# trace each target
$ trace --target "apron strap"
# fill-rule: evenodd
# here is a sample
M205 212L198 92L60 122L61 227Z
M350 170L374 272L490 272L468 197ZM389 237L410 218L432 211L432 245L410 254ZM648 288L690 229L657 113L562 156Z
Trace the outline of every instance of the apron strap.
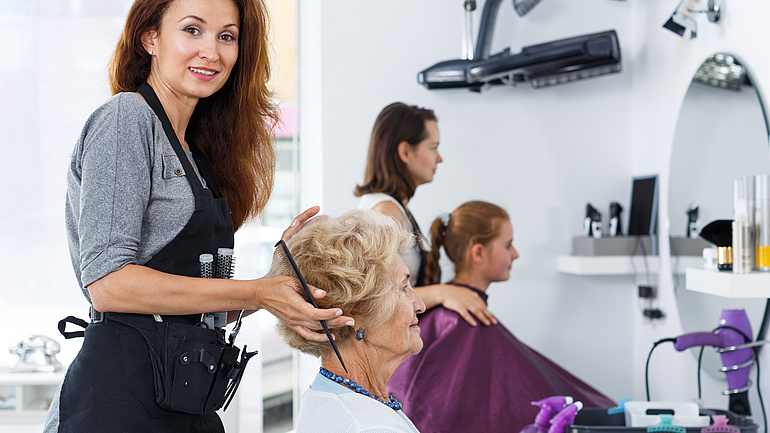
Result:
M78 326L82 327L84 330L89 325L86 321L76 317L72 316L68 316L58 322L58 328L59 332L63 335L65 339L69 339L73 338L84 337L85 333L84 331L80 331L68 332L65 331L67 323L71 323Z

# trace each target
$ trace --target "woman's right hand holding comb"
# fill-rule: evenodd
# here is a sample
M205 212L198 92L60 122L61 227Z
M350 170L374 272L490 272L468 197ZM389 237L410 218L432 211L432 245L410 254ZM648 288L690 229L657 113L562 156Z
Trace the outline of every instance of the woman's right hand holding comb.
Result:
M256 291L257 303L306 339L316 341L328 341L319 320L324 320L329 328L336 328L355 325L353 318L344 316L342 310L338 308L323 309L315 308L300 295L293 278L285 276L278 276L255 280L258 284ZM315 300L321 299L325 296L326 292L313 286L309 286Z

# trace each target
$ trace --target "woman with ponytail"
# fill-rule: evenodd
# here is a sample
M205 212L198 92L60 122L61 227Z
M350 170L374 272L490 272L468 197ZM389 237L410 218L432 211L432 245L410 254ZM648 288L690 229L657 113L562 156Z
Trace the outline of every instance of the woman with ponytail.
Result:
M424 349L400 365L388 384L388 392L403 403L404 411L420 430L426 432L517 432L533 422L538 410L529 403L556 395L567 395L583 402L585 407L613 407L614 402L519 340L500 323L487 327L471 327L454 312L437 306L418 317ZM455 267L455 276L449 285L466 288L476 293L487 303L486 291L490 283L509 280L512 262L520 256L513 245L513 229L507 212L499 206L481 201L472 201L463 204L454 211L434 220L430 230L433 248L426 260L426 279L437 284L440 273L439 260L442 248Z

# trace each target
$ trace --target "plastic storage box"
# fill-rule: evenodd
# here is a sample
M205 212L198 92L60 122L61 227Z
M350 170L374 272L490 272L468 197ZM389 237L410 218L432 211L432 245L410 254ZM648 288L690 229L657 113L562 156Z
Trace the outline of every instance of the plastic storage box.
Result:
M607 415L607 409L584 408L577 415L574 423L566 427L566 433L646 433L646 427L626 427L625 413L620 413L612 415ZM741 433L757 433L759 427L749 418L729 411L718 409L700 409L700 415L726 415L730 424L740 428ZM700 433L703 427L686 427L687 433Z
M664 414L673 416L672 424L684 427L708 427L711 423L711 417L707 415L700 415L698 405L693 402L689 402L675 401L671 402L661 401L629 401L624 404L625 412L625 420L626 426L635 427L645 427L658 424L662 421L659 415Z

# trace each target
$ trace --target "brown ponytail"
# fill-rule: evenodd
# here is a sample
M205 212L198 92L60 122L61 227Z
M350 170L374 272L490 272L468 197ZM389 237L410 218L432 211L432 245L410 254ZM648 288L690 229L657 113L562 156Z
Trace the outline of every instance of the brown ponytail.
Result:
M440 248L444 245L447 228L441 218L436 218L431 225L430 232L429 232L431 240L431 249L426 258L425 274L424 281L425 285L435 284L439 284L441 273L439 265L440 253Z

